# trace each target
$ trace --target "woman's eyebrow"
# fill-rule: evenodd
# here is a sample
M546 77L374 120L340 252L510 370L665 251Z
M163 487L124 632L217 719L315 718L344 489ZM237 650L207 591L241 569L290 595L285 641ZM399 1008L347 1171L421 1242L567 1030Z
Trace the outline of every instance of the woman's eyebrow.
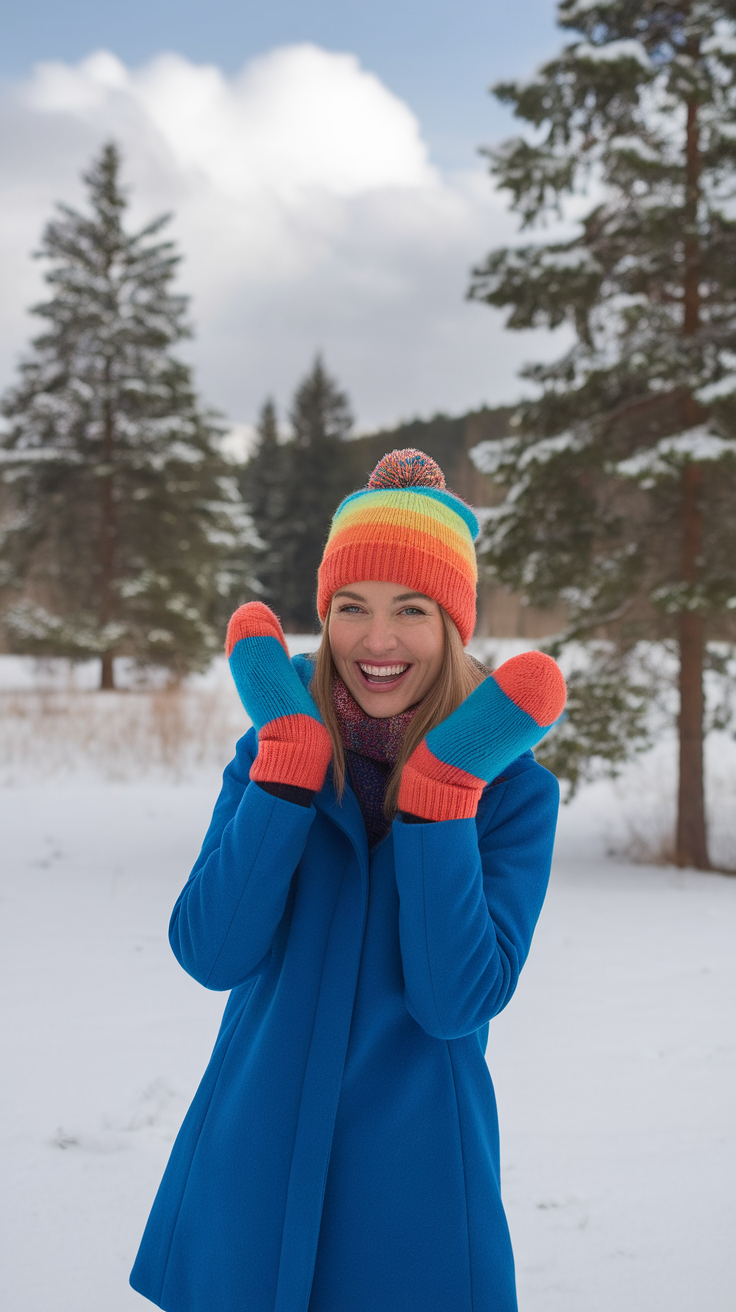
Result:
M426 601L432 601L427 595L417 591L413 591L397 595L392 598L392 603L402 602L414 598L421 598ZM355 592L345 589L341 589L333 594L334 598L343 596L364 603L366 600L364 596Z

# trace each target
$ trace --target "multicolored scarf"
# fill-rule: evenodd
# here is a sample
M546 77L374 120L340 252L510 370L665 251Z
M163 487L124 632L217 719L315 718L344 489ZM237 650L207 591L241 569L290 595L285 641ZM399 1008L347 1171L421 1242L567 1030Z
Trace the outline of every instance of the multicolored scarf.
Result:
M333 685L333 696L351 784L355 792L364 819L370 848L374 847L390 830L391 823L384 815L384 803L388 779L400 753L404 734L419 708L418 704L395 716L376 718L367 715L353 698L344 682L336 675Z

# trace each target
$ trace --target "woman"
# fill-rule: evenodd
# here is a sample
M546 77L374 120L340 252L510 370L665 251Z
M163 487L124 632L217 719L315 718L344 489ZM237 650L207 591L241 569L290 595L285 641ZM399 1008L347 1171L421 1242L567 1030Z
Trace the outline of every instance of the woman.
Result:
M445 489L443 474L430 458L411 450L384 456L366 488L343 501L334 518L318 577L318 609L325 628L316 661L288 656L278 619L260 602L241 607L230 621L227 648L236 685L254 726L237 745L199 859L172 913L171 946L185 969L208 988L232 990L211 1060L172 1152L131 1277L133 1287L168 1312L507 1312L516 1307L512 1253L500 1196L496 1110L484 1056L489 1022L513 994L546 891L558 804L557 784L527 750L563 710L565 684L554 661L535 652L506 663L492 676L463 652L475 624L477 521L468 507Z

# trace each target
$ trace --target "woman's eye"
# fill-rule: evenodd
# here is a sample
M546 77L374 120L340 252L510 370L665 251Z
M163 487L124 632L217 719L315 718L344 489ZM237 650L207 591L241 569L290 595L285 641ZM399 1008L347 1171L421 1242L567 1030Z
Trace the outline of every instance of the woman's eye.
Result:
M340 605L338 609L339 613L362 613L362 609L359 605L353 604Z
M405 615L413 616L416 615L423 615L424 611L417 607L405 607L401 613Z

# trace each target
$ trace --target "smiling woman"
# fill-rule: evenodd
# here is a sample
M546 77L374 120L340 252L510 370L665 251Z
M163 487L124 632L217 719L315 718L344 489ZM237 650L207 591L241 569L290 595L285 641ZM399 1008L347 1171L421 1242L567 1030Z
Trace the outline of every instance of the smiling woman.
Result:
M171 1154L131 1278L135 1288L170 1312L408 1312L515 1312L514 1262L499 1190L498 1131L492 1085L484 1057L489 1022L509 1001L526 957L549 875L557 809L558 785L528 751L563 710L565 685L554 661L538 652L517 657L491 675L464 653L475 621L475 515L445 487L441 471L424 453L408 450L383 458L366 488L348 497L336 511L318 577L318 609L325 627L317 659L289 658L279 620L260 601L241 606L229 622L227 650L238 691L253 722L228 769L203 850L171 916L170 941L183 967L209 988L232 989L213 1057Z

